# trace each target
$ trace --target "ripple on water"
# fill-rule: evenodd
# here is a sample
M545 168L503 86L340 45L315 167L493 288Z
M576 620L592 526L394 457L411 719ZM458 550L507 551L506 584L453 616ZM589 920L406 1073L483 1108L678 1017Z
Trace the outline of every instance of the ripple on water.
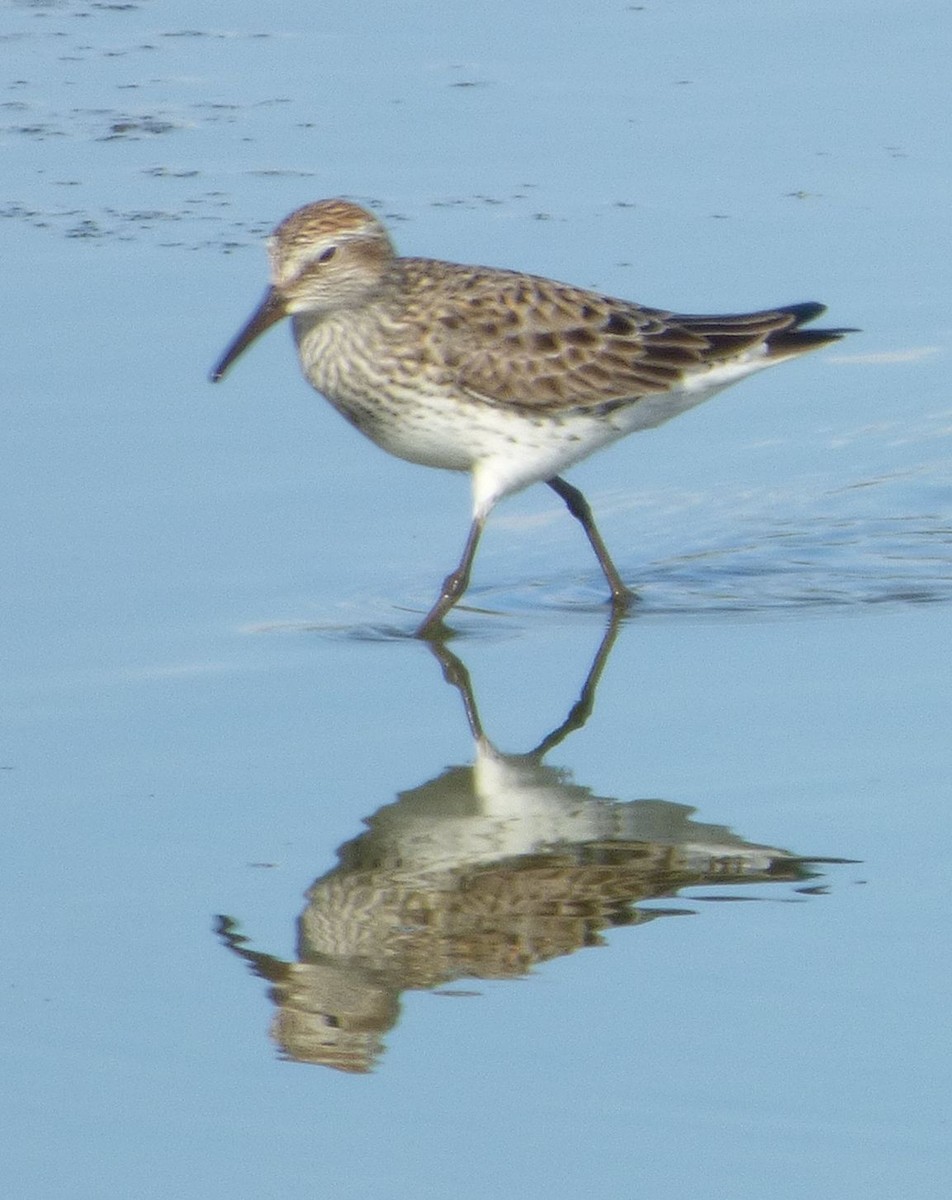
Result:
M761 528L757 535L711 542L694 552L621 570L638 593L626 620L661 620L687 615L711 618L820 612L878 605L918 605L952 602L952 525L940 516L911 515L870 519L817 519L806 525L783 520ZM528 620L598 617L602 621L611 613L603 580L596 569L580 575L536 576L519 581L473 587L447 620L454 636L465 640L515 636ZM423 582L412 608L399 598L354 599L336 604L332 614L254 623L244 628L249 633L302 633L349 641L402 641L410 638L433 598Z
M767 612L871 605L940 603L952 600L952 527L947 517L936 515L901 515L889 517L822 520L820 516L805 524L787 520L763 527L756 535L721 539L690 553L649 563L642 569L621 570L638 592L637 614L643 617L687 613L702 614ZM579 580L550 592L546 605L569 609L587 606L601 580L588 575L583 583ZM531 601L538 604L541 594L533 591Z

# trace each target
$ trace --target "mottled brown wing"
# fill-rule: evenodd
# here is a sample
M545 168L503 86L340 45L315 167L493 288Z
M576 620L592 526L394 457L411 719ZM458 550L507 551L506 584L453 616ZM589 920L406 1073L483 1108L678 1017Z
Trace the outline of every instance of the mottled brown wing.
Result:
M430 345L466 392L485 401L542 410L620 404L676 386L684 373L730 359L824 310L817 304L739 315L717 316L678 315L642 307L529 275L405 259L431 312L436 313ZM805 349L830 337L816 337ZM783 353L797 353L791 345Z

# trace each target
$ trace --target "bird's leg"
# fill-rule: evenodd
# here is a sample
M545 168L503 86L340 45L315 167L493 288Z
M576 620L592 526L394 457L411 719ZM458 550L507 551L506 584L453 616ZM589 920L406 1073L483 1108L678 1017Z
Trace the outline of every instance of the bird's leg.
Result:
M567 736L585 725L594 709L596 691L620 629L624 612L620 606L613 605L608 624L577 701L561 724L547 735L527 757L540 762L551 749L562 742Z
M611 590L613 605L619 611L626 609L635 598L635 594L623 582L595 525L589 504L581 492L560 477L556 476L546 481L549 487L559 495L565 503L570 513L580 522L595 553Z
M445 635L443 619L468 588L472 564L484 525L484 518L478 517L472 522L459 564L444 580L439 598L416 631L415 636L425 639L438 639Z
M470 731L475 740L481 740L485 737L476 703L468 670L461 660L451 652L443 639L432 638L429 643L430 649L441 665L445 681L454 687L461 697Z

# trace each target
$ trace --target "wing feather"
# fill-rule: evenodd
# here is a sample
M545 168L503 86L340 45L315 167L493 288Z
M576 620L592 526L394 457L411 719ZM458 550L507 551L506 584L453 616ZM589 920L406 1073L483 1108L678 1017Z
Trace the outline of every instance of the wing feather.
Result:
M706 316L676 314L642 306L533 276L512 272L416 259L400 259L405 285L430 314L428 355L450 372L463 393L487 403L544 411L622 404L675 387L685 376L725 362L761 347L770 356L772 335L777 334L776 357L789 356L834 339L842 330L796 332L798 326L823 311L823 305L805 304L750 313Z

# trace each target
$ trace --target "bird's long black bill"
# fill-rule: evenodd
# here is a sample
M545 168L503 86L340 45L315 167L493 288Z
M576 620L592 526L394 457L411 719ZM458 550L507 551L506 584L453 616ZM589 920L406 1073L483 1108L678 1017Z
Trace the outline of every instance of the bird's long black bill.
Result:
M219 382L232 364L254 340L286 315L286 308L283 300L273 288L269 288L261 303L229 346L211 372L209 377L212 382Z

